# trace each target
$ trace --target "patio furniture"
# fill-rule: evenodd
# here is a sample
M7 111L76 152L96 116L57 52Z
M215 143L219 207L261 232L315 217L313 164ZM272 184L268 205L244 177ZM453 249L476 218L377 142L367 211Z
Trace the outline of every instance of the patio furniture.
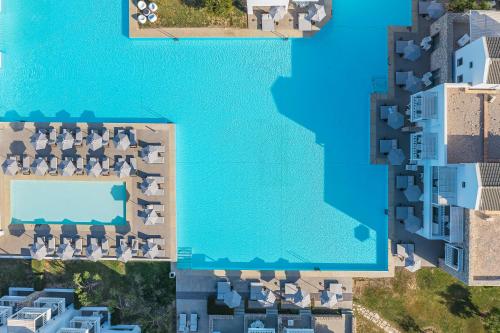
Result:
M48 235L50 236L47 236L47 253L50 255L54 254L56 249L56 244L55 239L52 235Z
M415 42L412 40L396 40L396 44L395 51L396 54L403 55L407 46L412 44Z
M416 260L414 254L414 249L415 245L413 244L397 244L397 255L404 263L404 267L408 270L412 272L414 272L417 270L421 268L421 260L419 259Z
M83 142L83 134L80 128L78 127L77 126L74 130L74 134L75 138L74 145L77 146L82 146Z
M77 156L76 163L76 172L74 172L78 175L82 175L84 172L84 165L83 158L81 156Z
M57 157L53 156L51 156L49 160L49 174L54 176L58 174L57 172L58 168L58 161Z
M101 165L97 159L98 158L92 157L91 157L88 162L86 167L87 173L90 176L97 177L101 175L102 173L102 169Z
M391 150L397 148L398 144L398 143L397 139L380 139L379 142L379 149L380 153L384 154L388 154Z
M191 313L190 318L190 331L193 332L197 332L198 330L198 315L195 313Z
M164 205L160 204L149 204L144 207L147 209L152 209L158 212L163 212L164 210Z
M92 129L91 128L90 133L87 137L87 145L90 150L95 152L103 147L103 142L102 137L98 134L96 130Z
M101 241L101 246L103 255L106 256L109 254L109 243L107 238L103 238Z
M414 207L410 206L397 206L396 209L396 220L401 221L403 221L409 217L409 216L414 214Z
M138 9L142 11L142 10L146 9L147 5L145 1L141 0L137 2L137 5Z
M78 256L82 255L83 249L83 239L78 236L77 237L79 238L76 238L75 243L75 251L74 255L78 255Z
M137 147L138 143L137 135L137 131L134 129L129 129L129 135L130 143L130 147L134 148Z
M57 133L55 128L51 127L48 131L49 136L48 141L49 144L52 145L56 144L57 138Z
M413 71L407 71L401 72L403 71L397 71L395 75L396 75L396 85L400 86L404 86L406 83L407 79L411 76L413 76Z
M104 146L108 146L109 144L110 137L110 133L108 129L106 128L104 128L102 132L102 142Z
M398 111L398 107L399 106L395 105L386 106L388 105L383 105L381 106L380 107L380 119L383 120L387 120L390 112L396 112Z
M422 220L414 215L415 214L410 214L404 221L405 228L408 232L413 233L415 233L422 228Z
M414 176L401 175L397 175L399 176L396 176L396 189L401 190L405 190L409 185L413 185L414 183Z
M30 174L30 170L31 160L30 156L25 155L22 160L22 172L24 175L28 175Z
M110 165L109 158L106 156L105 155L102 159L102 175L107 176L109 176L110 172Z
M130 174L132 177L136 177L137 175L137 170L138 172L137 165L137 161L135 157L131 157L129 161L130 163L131 169Z
M405 82L404 86L404 90L409 92L409 93L413 94L422 90L423 86L423 84L422 79L417 77L413 75L410 75Z
M262 24L262 30L264 31L271 32L275 30L275 23L273 19L270 14L264 14L261 16Z
M218 280L216 290L217 288L217 300L223 300L224 298L224 294L228 293L231 289L231 285L229 281L219 281Z
M280 20L284 18L287 13L287 8L286 10L285 6L271 6L269 13L275 22L279 22Z
M326 16L325 6L323 5L318 4L314 3L316 4L311 4L311 5L308 9L308 19L314 22L321 22Z
M71 176L76 172L76 168L71 158L69 157L65 157L63 161L59 164L59 168L61 172L62 176Z
M457 40L457 44L461 47L465 46L466 44L470 42L470 37L467 33L465 34Z
M37 131L37 132L30 137L30 141L33 146L33 148L37 151L46 149L47 145L50 142L47 138L47 136L44 131L40 130Z
M299 13L298 16L298 27L299 31L312 31L312 23L310 19L308 19L308 17L307 13Z
M433 75L432 76L432 72L426 72L422 77L422 81L425 87L430 87L428 86L432 85L432 81L431 79Z
M429 51L431 49L432 45L432 38L431 36L427 36L423 38L420 44L421 48L425 51Z
M185 313L181 313L180 315L179 313L179 324L178 331L181 332L186 332L187 328L187 315Z
M132 255L135 256L138 254L139 248L139 240L134 238L135 239L132 239L131 243Z
M13 176L17 174L19 170L19 164L17 158L18 157L12 156L8 158L2 163L2 168L5 175ZM24 166L24 159L23 161L23 168Z
M113 140L115 148L121 151L125 151L129 148L131 143L129 137L125 131L126 130L119 130Z
M414 43L412 40L405 48L404 51L403 58L413 62L417 61L420 57L421 55L421 48L415 44Z

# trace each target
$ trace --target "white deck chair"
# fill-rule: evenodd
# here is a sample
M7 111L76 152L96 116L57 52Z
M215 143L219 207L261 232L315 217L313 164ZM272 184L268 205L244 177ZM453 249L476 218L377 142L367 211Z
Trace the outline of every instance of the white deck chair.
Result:
M191 313L190 318L190 331L193 332L197 332L198 330L198 315L195 313Z
M187 315L185 313L181 313L180 315L179 313L179 326L178 328L179 332L186 332L187 326Z

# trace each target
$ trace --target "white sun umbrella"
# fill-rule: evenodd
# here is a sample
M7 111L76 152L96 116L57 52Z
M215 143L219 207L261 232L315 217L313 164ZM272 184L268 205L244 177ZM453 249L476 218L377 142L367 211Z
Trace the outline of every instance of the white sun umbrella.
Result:
M100 163L96 160L90 160L87 166L87 174L90 176L96 177L100 176L102 172L102 168Z
M241 297L235 290L233 290L224 294L224 302L228 307L233 308L240 306L242 298Z
M392 109L389 112L387 122L387 123L390 127L394 129L398 129L402 127L404 124L404 115L399 112Z
M37 158L36 158L31 167L32 167L32 172L37 176L44 176L47 172L49 168L48 167L47 163L44 158L39 157Z
M58 147L62 150L68 150L73 148L74 144L74 138L72 134L68 132L66 132L59 134L57 137L57 143Z
M405 229L409 232L414 233L421 229L422 227L422 220L412 214L413 215L408 216L408 218L404 220Z
M141 184L140 186L143 193L147 195L154 195L157 191L159 187L158 188L158 184L155 179L151 178L145 178Z
M413 202L418 202L422 193L420 189L417 185L410 185L405 189L404 193L408 201Z
M429 3L428 9L427 9L429 17L433 18L431 19L436 19L444 15L445 11L444 5L441 3L436 2L438 1L432 1L430 5Z
M130 141L129 136L124 133L119 133L118 135L114 137L114 142L115 148L122 151L126 151L130 146Z
M276 296L275 295L270 289L266 289L262 288L258 295L257 299L258 303L265 307L268 307L273 306L276 300Z
M150 259L153 259L158 256L159 252L159 249L157 244L147 245L147 250L145 254L146 257Z
M38 260L43 260L47 255L47 249L45 244L37 242L30 247L30 254L33 259Z
M305 308L310 306L311 302L310 294L302 289L299 289L293 296L293 303L297 306L302 307L300 308Z
M39 131L32 135L30 141L33 146L35 150L44 150L46 147L48 143L48 139L45 133Z
M72 244L62 244L58 247L57 252L57 254L60 259L63 260L68 260L72 258L74 258L73 257L75 250L71 245Z
M138 9L142 11L142 10L146 9L147 5L145 1L141 0L137 2L137 5Z
M103 145L102 137L96 132L92 132L87 138L87 145L90 150L95 151L101 149Z
M8 175L13 176L17 174L19 170L19 166L17 160L8 158L2 163L2 167L4 174Z
M137 18L137 21L141 24L145 24L147 21L147 19L145 15L141 14L139 14Z
M143 217L145 225L154 225L158 219L159 217L158 213L153 209L147 209L143 212L145 213Z
M405 90L411 93L415 93L420 91L423 87L422 79L417 77L414 75L409 75L405 82L405 85L404 90Z
M287 12L285 6L272 6L269 12L269 13L275 22L280 20L284 18Z
M333 308L337 303L337 297L335 293L331 291L327 290L323 290L320 297L321 305L326 307Z
M102 258L103 255L101 247L95 244L92 244L89 248L88 246L86 251L87 255L87 258L93 261L96 261Z
M62 175L65 176L71 176L75 174L76 168L74 164L71 160L62 160L59 166L62 172Z
M325 18L326 16L325 7L322 5L316 4L314 4L310 6L308 10L309 18L312 21L319 22Z
M142 158L146 163L154 163L158 158L158 152L157 150L153 150L152 146L149 145L144 148L143 148L141 152Z
M393 165L401 165L405 159L405 156L403 151L401 151L403 150L399 148L397 149L391 149L388 155L388 159L390 164Z
M123 246L119 248L119 251L117 251L117 259L122 262L128 262L132 257L132 251L130 247L128 246Z
M404 48L404 52L403 57L406 59L414 62L420 58L421 54L421 48L417 45L413 43L408 43L408 45Z
M130 176L131 168L131 166L125 161L120 161L115 164L114 171L117 173L115 174L121 178L122 178Z

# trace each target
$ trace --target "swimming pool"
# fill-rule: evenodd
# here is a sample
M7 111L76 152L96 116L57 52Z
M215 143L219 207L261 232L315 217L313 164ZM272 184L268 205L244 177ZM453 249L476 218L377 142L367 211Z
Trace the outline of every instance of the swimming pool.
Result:
M56 181L52 180L46 181L12 180L10 189L11 224L80 224L103 225L120 225L125 224L126 187L124 182L96 181Z
M48 0L4 0L0 21L0 50L5 53L0 74L0 114L4 120L67 121L75 120L146 121L167 120L177 123L177 238L179 248L193 256L187 267L198 268L248 269L290 269L383 270L387 268L387 218L384 213L387 203L387 168L369 164L369 97L374 79L386 77L387 68L386 40L388 24L410 24L410 0L359 1L335 0L333 20L313 39L283 40L129 40L126 35L127 28L126 0L108 1L102 9L87 0L60 1Z

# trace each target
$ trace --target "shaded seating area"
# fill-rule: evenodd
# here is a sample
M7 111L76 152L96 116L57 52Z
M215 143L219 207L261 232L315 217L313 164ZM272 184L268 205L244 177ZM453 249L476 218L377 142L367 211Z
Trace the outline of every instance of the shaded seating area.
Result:
M408 270L411 272L414 272L420 269L422 264L421 260L415 258L415 248L414 244L398 244L396 245L397 249L397 255L399 259L403 262L403 266Z
M272 290L266 288L262 283L258 282L250 282L250 297L248 303L248 308L262 308L275 307L277 298L275 294L274 294Z

